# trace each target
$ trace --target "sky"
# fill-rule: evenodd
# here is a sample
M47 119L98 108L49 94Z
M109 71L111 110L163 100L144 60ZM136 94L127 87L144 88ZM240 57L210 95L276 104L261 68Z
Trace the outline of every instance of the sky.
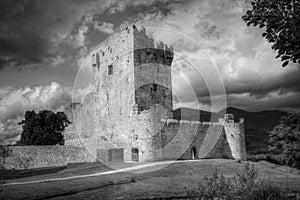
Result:
M247 27L241 18L246 9L250 7L249 0L92 0L1 0L0 6L0 144L6 144L14 142L19 137L21 128L18 124L24 116L25 111L46 109L59 110L74 99L80 102L93 88L91 84L93 73L86 61L87 57L92 49L110 36L124 30L127 25L134 24L146 27L148 32L156 39L161 40L175 47L176 56L172 68L174 74L173 79L173 89L181 101L175 102L177 107L184 107L197 108L216 111L221 106L212 108L212 104L231 106L251 111L257 111L273 109L291 111L300 111L300 66L292 63L282 69L280 60L275 59L276 53L261 35L263 31L256 27Z

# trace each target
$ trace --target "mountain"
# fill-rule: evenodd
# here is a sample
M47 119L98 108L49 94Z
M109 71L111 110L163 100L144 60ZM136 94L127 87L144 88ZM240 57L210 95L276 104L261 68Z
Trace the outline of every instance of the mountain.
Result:
M188 108L179 108L173 111L173 118L179 120L187 120L204 121L211 121L211 115L215 116L215 115L219 116L218 113L212 113L207 111L199 110ZM214 121L218 118L214 118L214 120L212 121Z
M272 131L274 127L278 124L280 119L282 116L287 114L287 112L280 111L276 110L270 110L258 112L251 112L231 107L226 108L226 113L232 113L237 118L245 118L248 127L257 128L261 130L270 131Z
M255 154L267 151L268 147L268 140L269 134L273 129L279 122L281 117L287 114L287 112L275 110L271 110L256 112L252 112L232 107L226 108L226 113L232 113L237 121L240 117L245 119L245 124L246 146L248 154ZM173 111L173 116L175 119L207 121L218 121L218 118L223 117L222 114L225 110L221 111L217 113L200 110L198 110L187 108L179 108Z

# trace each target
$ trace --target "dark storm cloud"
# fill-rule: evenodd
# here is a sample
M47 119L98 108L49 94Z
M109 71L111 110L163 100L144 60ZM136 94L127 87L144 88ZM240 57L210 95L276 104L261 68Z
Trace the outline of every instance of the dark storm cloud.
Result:
M47 37L41 30L37 30L36 24L32 23L31 18L32 20L34 16L37 17L41 14L41 10L39 10L37 5L31 1L13 1L5 0L0 3L1 10L0 19L1 28L0 41L0 68L10 65L18 66L30 63L39 63L43 62L46 57L50 56L47 51L47 47L49 46L49 42L46 37Z
M51 45L50 41L46 37L36 33L35 31L28 29L22 29L25 27L19 27L17 31L11 30L8 32L8 36L0 37L0 49L1 59L0 64L1 62L0 68L6 67L4 65L11 64L17 66L22 66L27 64L32 63L36 64L45 62L47 58L55 57L55 54L50 52Z
M60 1L56 0L52 1L37 1L25 0L21 1L3 0L0 3L0 28L0 69L6 67L11 66L17 69L20 69L31 64L46 64L57 58L57 44L62 37L72 28L74 21L78 20L83 11L91 5L88 1L72 1L64 0Z
M233 83L229 82L225 83L226 87L226 92L229 94L237 94L248 93L252 96L258 98L262 98L272 92L276 92L281 95L288 94L286 93L293 92L300 92L300 66L294 68L294 70L287 71L279 76L273 76L267 77L263 79L257 79L254 76L251 82L243 82L243 80L237 81Z

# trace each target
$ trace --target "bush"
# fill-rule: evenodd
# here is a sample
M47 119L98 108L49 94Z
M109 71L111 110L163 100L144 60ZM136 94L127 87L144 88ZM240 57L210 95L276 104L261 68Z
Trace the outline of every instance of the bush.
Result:
M269 137L269 142L270 144L269 148L270 152L274 155L277 155L281 162L289 166L300 169L300 114L298 113L290 113L286 116L283 116L280 121L280 124L275 127Z
M251 188L251 192L245 193L241 196L241 199L250 200L263 200L267 199L278 200L286 200L290 198L284 193L282 189L271 184L273 183L269 182L261 182L261 183L257 185L252 190Z
M253 155L247 156L247 160L250 161L256 162L263 161L267 161L271 163L283 165L284 163L282 157L280 155L264 154L260 154L256 155Z
M234 175L234 176L226 178L222 173L218 173L217 169L213 173L211 177L205 177L205 184L199 186L200 195L202 196L201 198L205 200L211 199L234 200L256 200L265 199L282 200L289 199L284 192L282 188L277 187L273 185L269 182L258 178L258 171L254 166L247 163L244 167L243 171Z

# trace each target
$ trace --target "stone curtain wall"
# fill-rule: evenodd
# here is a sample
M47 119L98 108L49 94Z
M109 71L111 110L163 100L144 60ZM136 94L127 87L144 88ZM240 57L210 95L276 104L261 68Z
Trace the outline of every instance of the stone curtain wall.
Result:
M209 123L192 122L185 120L179 120L181 121L173 120L168 120L161 132L162 142L162 159L174 159L178 158L185 159L192 159L192 148L195 152L195 159L200 158L232 158L231 153L230 147L227 141L226 135L224 130L223 125L219 124Z
M95 158L84 149L79 147L69 146L64 146L57 145L53 146L7 146L8 155L5 159L5 162L3 162L3 158L1 155L1 168L10 169L27 169L49 167L55 167L64 166L70 163L75 163L94 162Z
M237 159L245 159L245 142L243 121L237 124L225 123L208 123L196 121L182 120L178 121L173 119L172 112L173 108L171 67L174 54L171 46L156 41L146 34L145 28L138 28L133 25L129 27L124 31L109 38L94 49L92 54L91 65L94 71L94 93L87 96L83 105L79 104L72 109L75 111L74 120L78 122L78 127L80 138L76 134L74 126L66 130L66 145L82 146L82 140L89 150L101 160L108 162L108 153L112 149L123 149L125 162L133 160L132 155L137 148L138 162L166 159L180 158L185 159L227 157Z
M95 117L94 102L95 98L94 97L94 93L92 92L87 95L84 101L84 104L78 103L72 103L66 106L64 110L65 113L67 114L68 118L72 123L67 127L63 133L65 141L72 140L80 138L90 138L94 136L95 130Z
M158 159L174 159L178 158L185 159L192 159L192 148L195 152L195 159L200 158L225 158L246 160L245 138L244 129L244 122L236 123L216 123L181 120L168 119L164 127L161 131L162 157Z

